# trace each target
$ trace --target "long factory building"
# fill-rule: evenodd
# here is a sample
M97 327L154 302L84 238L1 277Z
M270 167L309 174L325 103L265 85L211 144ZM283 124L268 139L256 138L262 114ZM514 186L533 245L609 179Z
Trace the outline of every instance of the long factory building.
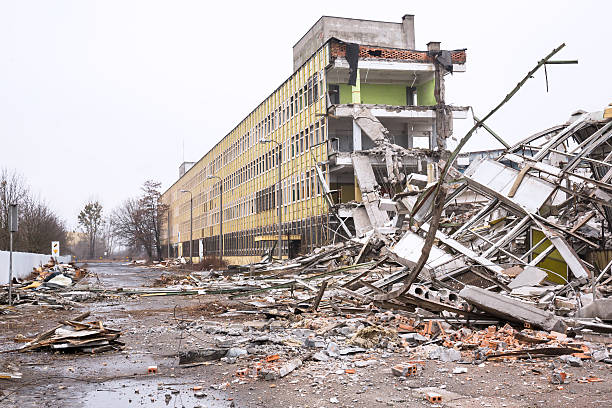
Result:
M193 257L218 256L222 247L224 261L231 264L242 264L257 261L277 245L278 204L277 187L280 148L280 170L282 237L282 257L290 257L361 232L365 225L375 225L371 211L363 209L365 183L357 170L357 159L367 161L367 173L376 179L377 194L390 198L405 187L406 175L431 175L445 142L440 136L446 127L445 139L453 120L466 118L467 108L443 106L444 75L465 71L466 49L442 51L438 42L430 42L426 51L415 51L414 16L406 14L399 23L322 16L293 47L293 73L245 118L197 162L184 162L179 169L179 179L162 195L161 201L169 207L167 220L162 227L165 256L189 256L191 228L193 232ZM388 161L368 126L368 122L376 122L394 144L414 153L400 156L400 177L394 177ZM220 246L220 222L222 218L223 242ZM436 61L444 62L445 69L441 71ZM448 115L442 121L441 112Z

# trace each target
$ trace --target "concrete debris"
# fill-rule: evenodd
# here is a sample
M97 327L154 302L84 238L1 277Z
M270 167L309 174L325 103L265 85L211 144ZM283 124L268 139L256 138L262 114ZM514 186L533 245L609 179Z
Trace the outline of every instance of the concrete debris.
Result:
M73 263L68 264L60 263L56 263L52 257L48 263L39 267L33 269L32 273L27 279L13 286L13 305L18 305L35 304L44 305L50 308L60 308L69 309L75 306L79 306L78 302L87 301L96 297L90 293L71 290L79 281L88 274L88 270L82 267L78 267ZM1 285L2 291L0 291L0 304L8 304L8 291L3 290L9 285Z
M560 318L549 312L542 310L523 301L515 299L484 289L467 285L459 292L459 296L473 306L494 316L502 318L506 320L521 323L527 323L531 326L551 331L565 332L567 327L565 322Z

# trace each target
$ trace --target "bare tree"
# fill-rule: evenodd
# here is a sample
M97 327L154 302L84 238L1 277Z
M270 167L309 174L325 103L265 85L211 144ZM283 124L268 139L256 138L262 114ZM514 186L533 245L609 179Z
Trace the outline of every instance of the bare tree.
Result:
M158 260L161 260L162 256L161 241L161 226L167 210L168 210L167 206L161 202L161 183L150 180L147 180L142 187L143 194L140 200L140 204L144 214L144 221L148 224L148 228L151 232L151 237L155 250L156 255Z
M117 244L117 239L115 222L114 217L110 216L106 216L104 221L102 225L102 230L101 237L102 245L109 258L113 255L115 248Z
M59 241L61 248L66 248L66 230L64 222L50 209L46 203L39 199L28 198L21 206L20 215L20 225L18 233L18 249L25 252L40 253L51 253L51 241Z
M78 214L78 223L87 234L89 243L89 258L95 258L95 245L99 230L103 222L102 217L102 205L97 201L87 203L82 211Z
M18 204L19 222L19 230L14 237L14 250L18 251L38 253L51 253L51 241L60 241L60 245L65 249L66 237L66 230L64 221L60 219L42 199L34 197L30 194L27 184L22 176L16 172L3 168L0 172L0 250L8 250L9 243L8 220L9 204Z
M134 248L141 248L150 259L161 259L161 221L165 215L168 207L160 202L161 193L160 192L161 183L148 180L142 186L142 195L138 198L128 199L118 208L113 212L113 219L115 226L115 231L125 245Z

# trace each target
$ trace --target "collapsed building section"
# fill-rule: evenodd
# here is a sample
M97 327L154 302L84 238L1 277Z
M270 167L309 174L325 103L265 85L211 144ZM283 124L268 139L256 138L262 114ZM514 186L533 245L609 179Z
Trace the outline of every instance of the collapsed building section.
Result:
M448 73L465 71L466 50L443 51L438 42L430 42L426 51L414 51L414 17L406 14L400 24L323 16L294 47L294 74L200 160L181 164L180 179L163 194L162 202L168 205L169 213L161 234L164 238L166 255L198 258L222 255L230 263L240 264L257 260L280 244L283 257L291 258L325 244L359 235L371 229L393 227L385 202L414 182L426 183L435 179L438 160L444 153L454 119L466 118L468 108L447 106L444 101L444 78ZM279 240L279 213L281 236Z

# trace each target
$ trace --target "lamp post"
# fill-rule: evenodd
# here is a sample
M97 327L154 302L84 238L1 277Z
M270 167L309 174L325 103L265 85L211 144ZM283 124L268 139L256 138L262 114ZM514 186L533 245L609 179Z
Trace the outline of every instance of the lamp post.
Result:
M278 148L277 161L278 176L277 185L277 207L278 229L278 257L280 261L282 258L282 219L281 210L282 202L281 179L281 156L282 146L280 143L273 140L261 138L258 142L263 144L272 142L276 144Z
M220 183L220 211L219 209L220 215L220 220L219 249L219 254L220 264L222 264L223 256L223 247L224 249L223 240L223 181L221 177L214 175L208 175L206 179L218 179Z
M193 238L193 196L191 191L187 190L180 190L181 193L189 193L190 195L190 241L189 250L190 260L190 264L193 264L192 250Z

